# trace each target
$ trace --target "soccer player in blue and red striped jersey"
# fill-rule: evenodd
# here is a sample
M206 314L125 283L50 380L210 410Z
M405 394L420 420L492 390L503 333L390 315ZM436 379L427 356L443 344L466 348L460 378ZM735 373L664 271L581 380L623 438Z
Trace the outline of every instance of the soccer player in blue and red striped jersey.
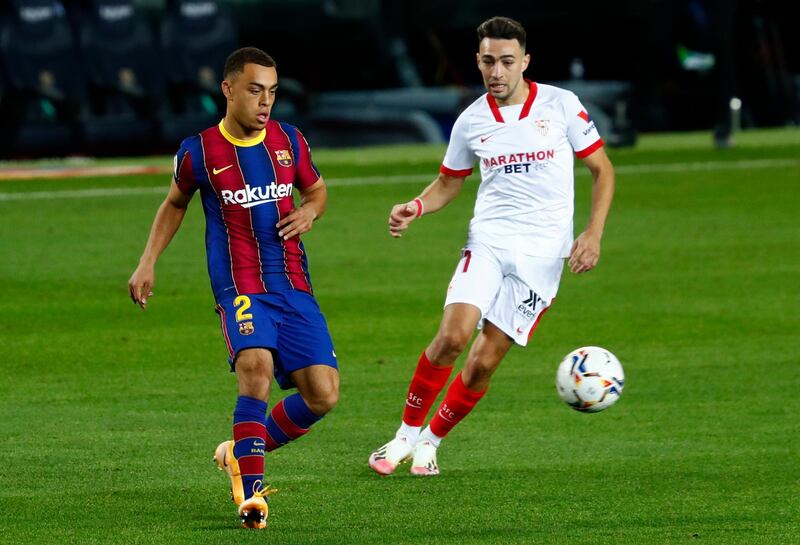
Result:
M327 188L312 160L307 141L296 127L269 118L278 85L276 66L272 58L259 49L248 47L233 52L226 61L221 88L227 100L226 116L219 124L183 141L175 158L173 183L154 220L144 253L128 284L131 298L144 309L153 290L155 263L178 230L194 192L199 191L206 219L206 248L209 275L231 368L236 374L239 392L233 416L233 439L219 444L214 457L219 467L230 475L232 495L244 527L261 528L266 526L268 486L264 485L264 455L307 433L310 427L335 406L338 399L339 379L337 361L327 324L314 297L305 250L299 238L326 209ZM283 390L296 387L298 391L282 400L267 415L269 390L273 376ZM294 206L293 189L300 191L300 206Z

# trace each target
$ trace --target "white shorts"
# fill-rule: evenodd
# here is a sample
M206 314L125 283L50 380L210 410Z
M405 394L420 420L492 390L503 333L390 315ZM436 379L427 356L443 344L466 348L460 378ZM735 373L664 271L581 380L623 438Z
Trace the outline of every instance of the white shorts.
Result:
M456 303L468 303L480 309L481 317L478 328L482 327L484 320L488 320L521 346L526 346L541 317L556 297L565 258L540 257L530 256L515 250L494 248L478 243L470 243L464 250L451 280L444 307Z

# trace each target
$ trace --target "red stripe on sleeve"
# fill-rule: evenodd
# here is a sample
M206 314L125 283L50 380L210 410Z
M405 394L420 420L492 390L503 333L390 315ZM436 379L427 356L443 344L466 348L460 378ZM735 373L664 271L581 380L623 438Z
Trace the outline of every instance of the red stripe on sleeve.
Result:
M601 138L586 148L579 151L575 151L575 155L579 158L584 158L590 155L600 148L604 146L604 142Z
M473 173L473 169L472 168L457 170L451 169L441 164L439 171L442 173L449 176L458 177L466 177Z
M310 149L306 140L299 129L295 129L297 137L299 150L295 150L297 155L297 180L299 188L307 188L317 182L320 177L320 173L315 167L311 159Z
M179 190L183 193L188 195L193 193L197 189L196 180L193 172L193 168L191 156L187 149L182 158L178 158L180 162L176 174L176 182Z

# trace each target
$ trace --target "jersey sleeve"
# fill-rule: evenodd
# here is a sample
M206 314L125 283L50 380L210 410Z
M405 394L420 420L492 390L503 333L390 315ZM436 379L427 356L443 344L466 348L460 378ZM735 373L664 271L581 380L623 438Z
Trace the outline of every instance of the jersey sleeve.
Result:
M188 148L188 143L186 139L181 145L174 158L173 167L173 172L174 180L179 190L185 194L192 195L197 188L197 182L194 174L191 154Z
M440 172L449 176L462 177L466 177L472 173L476 157L469 145L468 132L469 126L468 117L462 114L457 119L453 127L445 156L440 167Z
M307 141L298 128L292 128L296 135L296 144L296 184L299 188L304 189L309 187L318 181L321 175L319 171L312 160L310 147Z
M569 93L564 103L565 113L567 121L567 133L568 139L575 153L578 158L583 158L588 156L605 144L600 136L593 120L578 98L573 93Z

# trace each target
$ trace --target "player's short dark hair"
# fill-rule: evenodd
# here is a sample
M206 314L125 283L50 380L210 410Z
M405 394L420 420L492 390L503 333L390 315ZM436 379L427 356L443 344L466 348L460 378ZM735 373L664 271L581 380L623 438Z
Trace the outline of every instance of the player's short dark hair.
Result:
M481 23L477 28L477 32L479 43L485 38L502 39L516 39L524 51L526 47L526 32L523 26L517 21L508 17L496 16Z
M276 67L276 64L272 57L260 49L255 47L244 47L235 51L228 56L225 63L223 74L223 79L227 79L229 75L240 73L244 70L245 64L250 63L256 64L267 67Z

